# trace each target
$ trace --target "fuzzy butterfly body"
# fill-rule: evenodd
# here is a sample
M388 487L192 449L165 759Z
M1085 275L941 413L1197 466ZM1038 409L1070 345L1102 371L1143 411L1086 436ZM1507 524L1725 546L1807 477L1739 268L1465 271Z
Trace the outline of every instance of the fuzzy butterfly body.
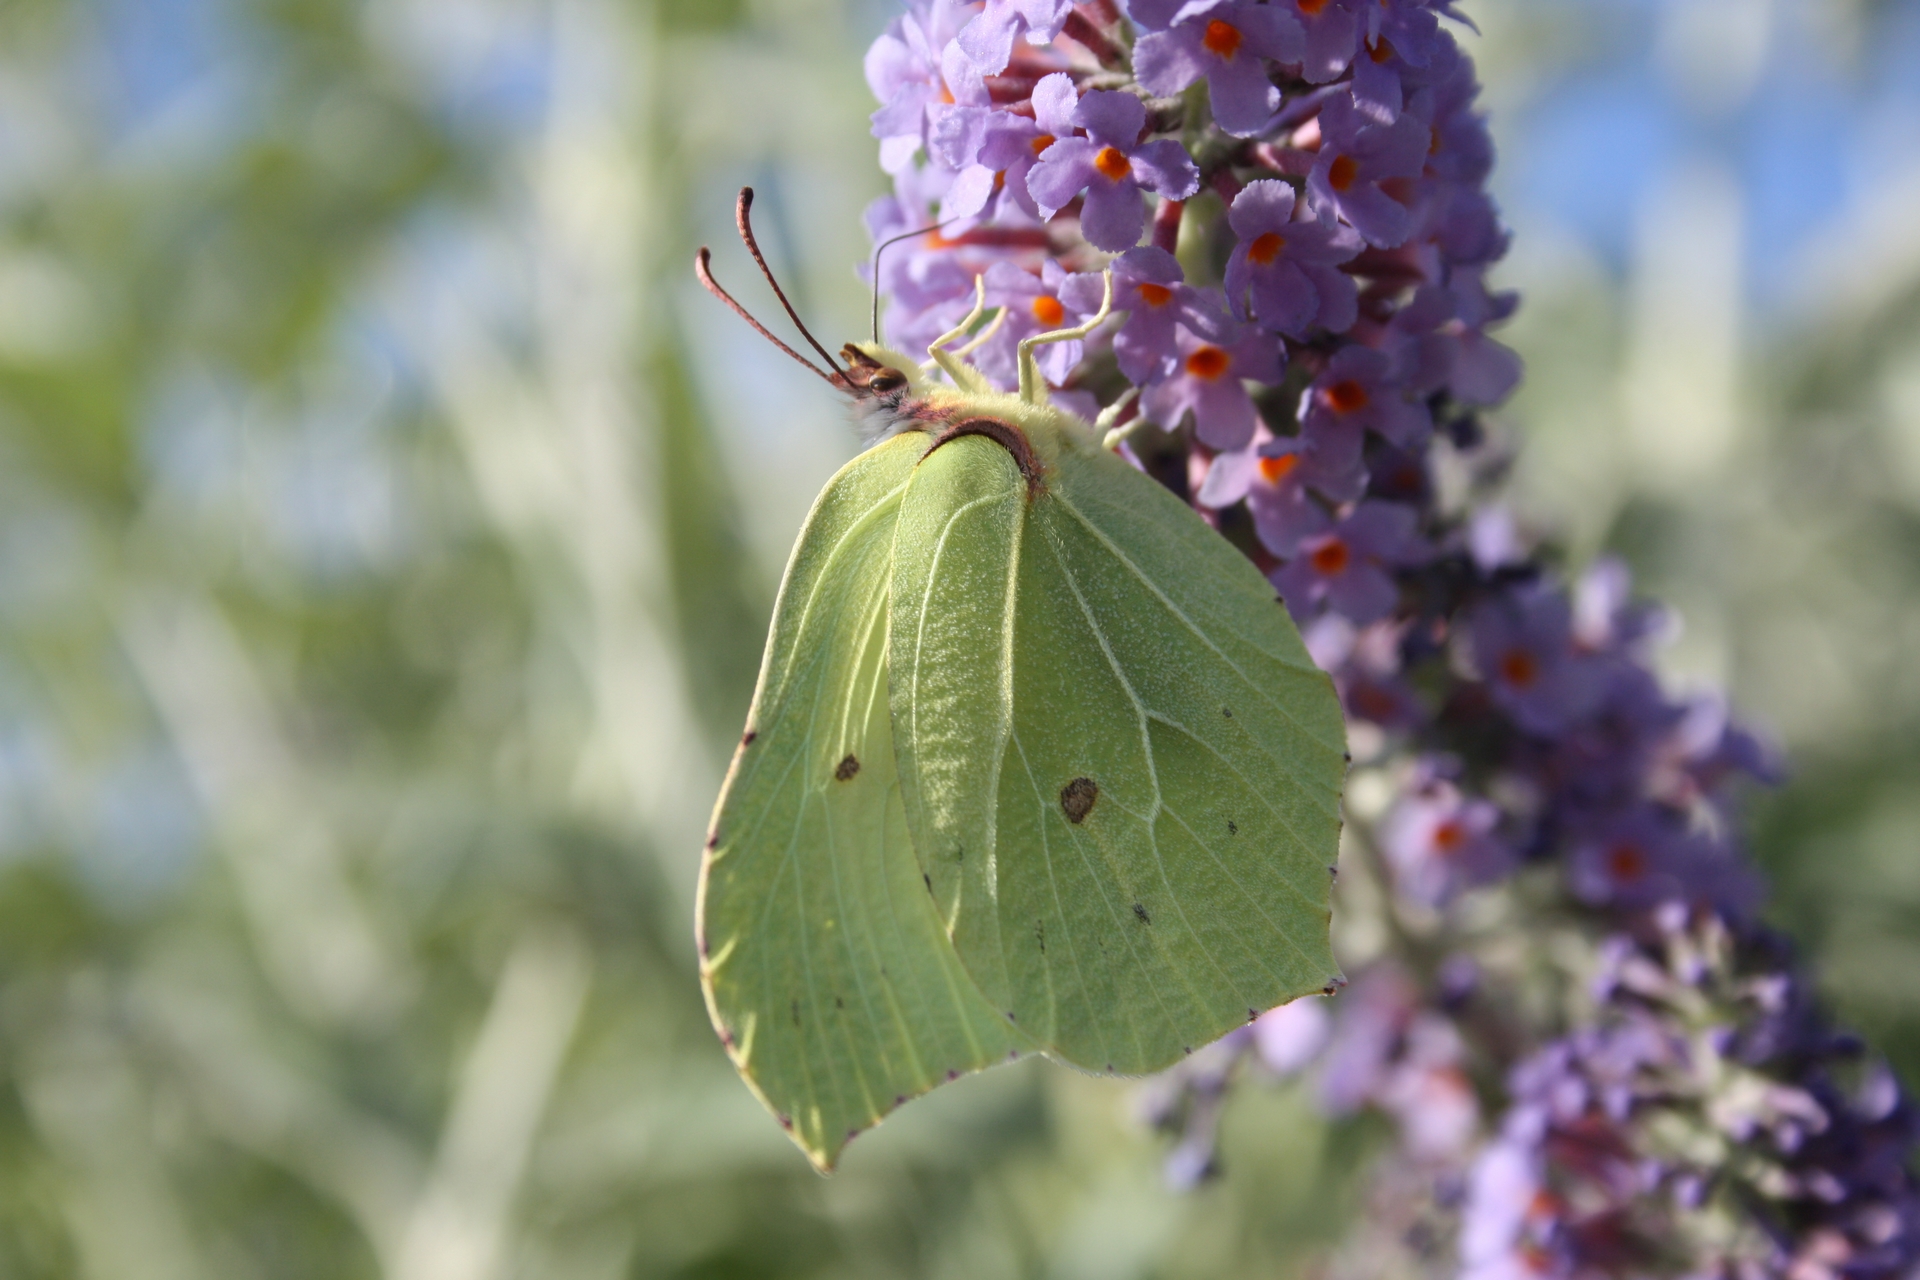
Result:
M807 519L783 581L748 726L717 804L702 873L699 919L702 977L714 1023L742 1075L823 1171L851 1137L944 1080L1034 1051L1096 1073L1157 1071L1264 1010L1340 981L1328 942L1330 874L1339 838L1345 731L1337 698L1261 574L1182 502L1107 448L1093 426L1048 405L1036 376L1019 397L997 393L952 355L933 353L956 385L932 384L904 357L874 347L847 349L857 397L893 431L830 480Z

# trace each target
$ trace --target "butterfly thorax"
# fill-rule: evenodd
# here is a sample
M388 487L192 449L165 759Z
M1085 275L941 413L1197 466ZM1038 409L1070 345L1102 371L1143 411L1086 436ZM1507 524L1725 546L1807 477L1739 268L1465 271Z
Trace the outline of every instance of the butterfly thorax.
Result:
M905 431L919 431L935 436L934 449L964 436L984 436L1005 447L1036 497L1045 490L1045 474L1062 453L1098 449L1098 438L1092 426L1050 404L1034 404L993 387L971 365L958 368L972 386L954 386L931 381L924 370L902 354L875 345L864 347L847 344L842 353L849 365L848 381L854 385L852 410L864 440L871 444Z

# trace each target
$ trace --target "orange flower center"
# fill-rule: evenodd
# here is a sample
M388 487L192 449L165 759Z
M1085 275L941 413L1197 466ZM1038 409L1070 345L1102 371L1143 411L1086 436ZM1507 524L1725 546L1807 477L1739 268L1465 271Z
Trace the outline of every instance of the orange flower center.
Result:
M1035 156L1039 156L1056 141L1054 135L1042 133L1030 141L1030 148Z
M994 172L993 183L993 191L997 193L1004 189L1005 181L1005 170Z
M1065 316L1064 307L1056 297L1042 295L1035 298L1031 304L1032 315L1042 323L1050 327L1059 327Z
M1325 401L1336 413L1347 414L1366 408L1370 401L1369 394L1361 384L1348 378L1332 385L1325 390Z
M1191 353L1185 361L1185 368L1190 375L1211 381L1217 379L1226 373L1232 362L1228 353L1216 346L1203 345Z
M1298 8L1302 14L1309 16L1315 16L1323 11L1330 0L1297 0Z
M1263 266L1271 264L1285 246L1285 238L1274 232L1268 232L1260 235L1249 245L1248 252L1249 259L1255 263Z
M1110 146L1101 149L1094 158L1094 167L1111 181L1117 182L1131 174L1131 163L1128 157L1116 148Z
M1243 38L1239 29L1224 21L1215 19L1208 23L1202 38L1203 45L1208 51L1225 60L1230 60L1241 46Z
M1336 536L1324 541L1309 553L1309 561L1314 570L1323 576L1336 576L1344 572L1351 562L1351 553L1346 543Z
M1142 283L1137 286L1137 291L1140 297L1147 305L1156 308L1166 305L1174 297L1171 288L1151 283Z
M1394 51L1387 39L1381 38L1371 45L1369 55L1372 61L1377 64L1383 63L1393 56Z
M1329 168L1328 175L1329 184L1335 191L1344 192L1351 188L1357 177L1358 163L1352 156L1342 155L1335 158Z
M1520 689L1530 688L1539 678L1538 663L1531 653L1523 649L1514 649L1503 655L1499 665L1501 677L1508 683Z
M1432 833L1432 843L1441 854L1448 855L1457 851L1466 841L1467 833L1463 825L1458 820L1448 819L1437 825Z
M1610 873L1617 881L1628 882L1637 880L1645 874L1647 867L1647 857L1640 848L1632 844L1622 843L1611 848L1607 855L1607 866Z
M1296 469L1300 461L1300 455L1290 453L1277 456L1261 457L1256 465L1263 478L1270 484L1277 484Z

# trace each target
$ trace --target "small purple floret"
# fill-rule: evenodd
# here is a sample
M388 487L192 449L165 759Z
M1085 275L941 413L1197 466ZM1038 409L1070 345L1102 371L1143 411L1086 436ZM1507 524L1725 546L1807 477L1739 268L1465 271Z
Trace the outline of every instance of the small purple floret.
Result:
M1264 129L1280 104L1280 93L1268 77L1267 60L1296 64L1304 54L1305 40L1297 18L1278 6L1224 1L1205 6L1189 3L1178 12L1184 16L1167 29L1140 37L1134 52L1135 71L1141 85L1154 95L1173 96L1203 77L1208 81L1211 110L1220 128L1236 136L1250 136Z
M1209 342L1182 327L1176 338L1179 363L1173 376L1145 388L1140 399L1142 415L1172 431L1192 412L1196 437L1210 448L1228 451L1243 449L1253 440L1258 417L1243 381L1278 382L1284 368L1284 358L1276 339L1258 331L1229 332L1218 342Z
M1004 70L1012 59L1014 43L1023 35L1036 44L1050 43L1061 31L1072 8L1071 0L986 0L985 9L958 33L957 44L979 75L995 75Z
M1138 141L1146 122L1145 107L1136 96L1116 91L1093 91L1081 97L1073 116L1074 123L1088 132L1086 138L1063 138L1047 149L1028 176L1028 190L1048 220L1084 191L1081 232L1093 246L1116 253L1135 246L1145 226L1145 212L1140 197L1143 190L1174 200L1184 200L1198 191L1199 171L1180 143L1171 139Z
M1428 554L1417 535L1415 511L1402 504L1366 500L1326 532L1302 541L1294 558L1270 576L1294 617L1306 618L1330 608L1361 626L1390 614L1400 595L1391 570L1422 561Z
M1337 269L1339 264L1351 260L1364 246L1352 229L1301 217L1293 187L1278 180L1256 180L1241 191L1229 210L1229 223L1237 239L1226 269L1226 291L1235 315L1297 339L1318 327L1337 334L1351 328L1357 316L1357 290L1351 277Z
M1320 116L1322 145L1307 182L1316 210L1335 214L1373 246L1393 249L1406 241L1414 229L1413 212L1382 185L1419 177L1431 142L1429 129L1412 116L1402 115L1391 124L1381 124L1361 114L1350 96L1336 94L1323 105Z

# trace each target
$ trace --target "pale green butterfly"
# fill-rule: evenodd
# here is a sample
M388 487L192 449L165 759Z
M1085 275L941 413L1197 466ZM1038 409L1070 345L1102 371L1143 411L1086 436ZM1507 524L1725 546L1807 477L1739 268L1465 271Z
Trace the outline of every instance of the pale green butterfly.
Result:
M1109 433L1049 404L1032 348L1086 335L1108 315L1112 292L1089 323L1020 342L1018 395L1000 393L948 346L980 321L985 304L931 348L927 370L877 344L845 346L843 371L798 320L753 242L746 189L736 210L742 238L829 373L780 342L712 280L704 247L696 265L703 283L772 342L852 397L860 413L894 431L844 467L815 500L785 573L747 726L717 803L703 864L697 922L703 984L714 1025L743 1077L818 1167L829 1171L848 1140L905 1101L957 1076L1035 1051L1093 1073L1152 1073L1273 1006L1340 983L1327 932L1346 752L1340 704L1263 575L1184 503L1116 454Z

